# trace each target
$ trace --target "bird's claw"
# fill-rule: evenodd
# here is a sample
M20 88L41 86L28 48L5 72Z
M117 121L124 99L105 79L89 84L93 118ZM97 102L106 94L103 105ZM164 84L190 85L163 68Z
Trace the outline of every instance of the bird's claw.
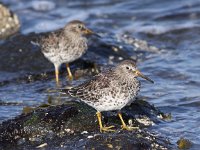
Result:
M73 76L68 75L70 76L68 76L69 81L72 81L73 80Z
M108 127L104 127L100 128L100 132L113 132L116 131L110 128L114 128L114 126L110 126Z
M121 126L123 130L126 130L130 131L139 129L139 127L135 127L127 126L128 125L125 126L123 125Z

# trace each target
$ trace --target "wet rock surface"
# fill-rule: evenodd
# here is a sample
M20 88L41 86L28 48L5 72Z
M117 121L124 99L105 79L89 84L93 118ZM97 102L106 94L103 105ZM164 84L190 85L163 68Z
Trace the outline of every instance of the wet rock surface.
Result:
M3 122L0 126L0 133L1 131L0 139L1 143L0 144L2 149L15 147L17 149L43 147L50 149L52 148L65 149L93 149L91 148L100 149L110 148L119 149L167 149L172 148L173 146L168 139L150 131L147 127L154 125L156 123L165 121L158 116L164 117L165 115L153 106L142 100L137 100L129 106L125 107L122 111L125 121L130 123L128 124L132 126L138 126L139 129L132 131L125 131L120 129L120 120L116 116L116 112L107 113L103 113L103 122L106 126L111 125L115 125L116 132L104 133L99 132L98 124L94 110L85 104L76 102L68 102L64 104L55 106L51 106L44 108L37 107L29 113L21 115L13 119ZM144 122L138 122L139 119L143 119ZM150 124L145 124L145 122L150 122Z
M0 23L1 21L0 26L0 39L4 39L16 33L16 31L17 33L20 27L20 24L19 19L16 14L15 14L8 8L2 4L0 2Z

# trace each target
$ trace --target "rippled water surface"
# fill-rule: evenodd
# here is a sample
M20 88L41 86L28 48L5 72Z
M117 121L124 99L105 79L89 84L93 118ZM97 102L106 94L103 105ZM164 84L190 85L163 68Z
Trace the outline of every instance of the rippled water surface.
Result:
M145 97L149 102L162 109L164 112L172 114L172 120L153 126L152 130L165 135L174 143L181 137L185 137L194 143L194 148L200 146L200 54L200 0L151 0L129 1L119 0L115 1L103 0L92 1L87 0L67 1L61 0L51 1L1 0L9 7L18 14L22 23L21 31L24 35L33 32L44 32L54 30L65 25L65 23L73 19L79 19L85 21L92 28L104 35L113 35L117 37L127 34L131 37L134 37L148 42L149 44L159 48L159 51L149 52L139 58L138 65L142 71L150 76L156 82L153 86L143 81L141 95ZM23 106L33 106L46 101L49 96L45 89L54 88L54 80L47 82L35 82L29 83L15 82L12 84L7 84L0 87L0 101L3 105L0 105L0 121L13 117L21 113ZM1 67L0 81L4 81L5 79L23 75L21 71L14 71ZM130 47L129 51L133 51Z

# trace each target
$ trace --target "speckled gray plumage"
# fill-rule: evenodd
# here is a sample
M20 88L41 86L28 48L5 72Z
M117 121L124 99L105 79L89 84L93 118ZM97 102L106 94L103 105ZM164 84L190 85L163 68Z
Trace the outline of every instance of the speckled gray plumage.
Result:
M69 94L73 97L75 97L81 99L81 100L97 110L101 112L102 111L119 110L121 109L129 103L131 103L135 98L140 89L140 83L133 74L133 72L127 69L127 67L135 69L135 63L132 61L128 60L122 62L115 67L108 70L97 75L92 79L80 85L69 90Z
M87 46L87 40L85 36L84 36L79 32L74 29L74 26L80 24L84 26L85 26L83 22L76 20L75 21L69 22L64 28L54 32L52 32L45 36L40 37L39 41L38 42L41 48L41 50L45 57L52 62L55 66L55 67L59 67L62 63L68 63L72 62L77 59L81 57L86 51L88 47Z

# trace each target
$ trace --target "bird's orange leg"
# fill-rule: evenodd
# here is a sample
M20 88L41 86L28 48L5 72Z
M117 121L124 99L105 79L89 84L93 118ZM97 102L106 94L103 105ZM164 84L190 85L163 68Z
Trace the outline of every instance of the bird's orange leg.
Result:
M110 128L112 128L115 126L103 127L101 118L101 114L98 110L96 114L97 116L100 128L100 132L104 132L103 131L107 132L112 131L116 131Z
M56 81L56 85L59 86L59 67L55 67L55 71Z
M72 74L68 63L66 63L66 66L68 74L69 80L73 80L73 75Z

